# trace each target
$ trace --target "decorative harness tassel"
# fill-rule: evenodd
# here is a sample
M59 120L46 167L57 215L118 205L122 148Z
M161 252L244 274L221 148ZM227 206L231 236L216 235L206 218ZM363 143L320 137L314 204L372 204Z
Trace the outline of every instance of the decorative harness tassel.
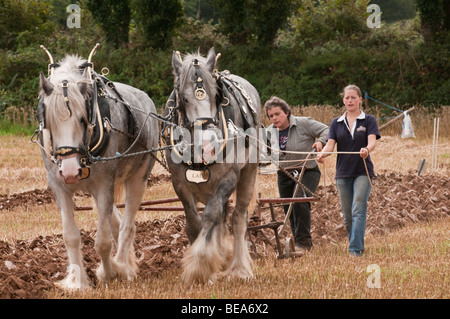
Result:
M206 97L206 92L203 87L203 81L202 77L198 74L199 66L199 62L196 58L195 60L194 58L193 63L195 69L195 73L196 81L195 79L196 84L196 88L194 94L197 100L204 100Z

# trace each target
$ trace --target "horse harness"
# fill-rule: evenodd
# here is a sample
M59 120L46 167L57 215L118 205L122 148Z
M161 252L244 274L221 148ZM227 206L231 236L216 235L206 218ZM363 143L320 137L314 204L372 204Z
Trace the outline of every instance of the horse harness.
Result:
M169 98L166 103L165 113L164 115L169 124L162 124L161 136L168 146L169 144L177 156L182 157L182 149L176 146L183 142L182 138L176 142L173 135L174 127L186 128L191 134L195 128L203 130L213 127L218 127L224 136L223 143L220 152L224 150L226 146L228 125L234 130L238 130L233 121L235 117L235 112L238 108L244 119L243 131L257 123L256 112L251 99L247 93L239 83L230 78L230 72L227 70L220 72L215 71L213 74L218 88L217 94L215 99L217 111L214 118L200 117L191 122L187 118L182 100L179 96L179 84L177 83ZM195 70L195 88L194 95L196 99L201 100L206 99L206 92L203 86L203 80L199 70L198 59L192 60ZM207 162L195 163L193 159L194 152L191 152L191 160L182 162L192 170L205 172L206 166L216 164L215 160ZM237 103L237 106L230 103L232 96ZM248 147L247 141L245 146Z
M91 173L88 165L92 164L92 158L102 155L106 149L110 138L110 131L114 129L111 123L111 117L109 105L105 98L110 98L127 106L128 114L128 132L120 132L132 138L135 130L135 121L129 105L124 100L111 81L104 76L93 72L93 93L91 99L86 99L87 121L83 139L83 145L77 147L69 146L63 146L59 147L54 150L51 132L46 128L45 115L46 107L44 103L44 96L40 97L37 109L37 115L39 126L31 138L32 142L36 142L35 137L36 135L48 159L56 164L60 165L59 156L68 156L74 154L81 154L80 165L82 169L80 179L87 179ZM62 84L64 101L68 112L68 117L72 117L72 111L69 103L68 88L68 81L63 79ZM118 98L109 95L106 86L114 91ZM80 73L91 64L87 62L80 66ZM51 67L57 67L60 65L55 63Z

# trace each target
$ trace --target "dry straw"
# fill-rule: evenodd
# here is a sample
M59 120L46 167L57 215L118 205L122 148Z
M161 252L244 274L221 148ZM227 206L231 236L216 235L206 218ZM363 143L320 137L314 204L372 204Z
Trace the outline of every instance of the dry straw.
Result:
M87 292L63 293L57 290L48 292L48 298L219 298L430 298L449 299L448 278L448 230L450 226L448 218L437 222L412 225L383 237L371 235L367 238L368 253L361 259L349 258L346 252L346 242L317 246L314 252L296 260L278 260L274 257L256 260L254 268L255 278L250 282L220 280L217 284L185 289L180 280L181 270L166 271L159 277L138 280L132 283L118 282L111 283L108 288L100 287ZM410 114L417 139L401 139L401 121L383 130L382 137L371 155L376 170L403 173L416 172L418 162L425 158L431 162L431 149L433 138L433 119L439 117L442 124L450 121L448 106L431 112L419 106ZM36 189L46 189L45 171L39 150L27 137L0 136L0 194L15 194ZM53 203L31 208L17 207L10 211L0 211L0 239L10 242L21 239L30 239L41 235L60 234L62 230L58 207ZM450 150L449 125L441 125L439 129L438 150L439 170L431 173L448 176L450 172ZM330 123L333 118L342 114L342 110L329 106L293 107L294 115L310 116L324 123ZM174 197L173 190L168 179L163 179L147 188L144 200ZM367 267L372 264L380 265L381 271L381 289L371 289L367 287ZM80 228L87 230L95 229L97 221L95 211L77 212L77 218ZM276 180L267 176L262 178L259 189L263 197L278 197ZM334 184L335 158L332 154L321 167L324 184ZM139 212L140 221L168 217L167 213L161 214ZM76 202L83 206L92 204L90 197L76 196ZM152 173L158 176L168 176L167 172L160 166ZM370 113L379 118L376 110ZM334 195L328 194L328 201Z

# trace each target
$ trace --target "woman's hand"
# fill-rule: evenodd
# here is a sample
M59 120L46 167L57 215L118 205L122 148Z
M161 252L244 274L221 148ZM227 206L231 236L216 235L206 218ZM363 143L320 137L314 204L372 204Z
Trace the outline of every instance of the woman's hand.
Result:
M364 147L360 149L360 156L364 159L368 157L369 153L369 149L366 147Z
M312 149L316 148L317 153L318 152L322 151L323 147L323 146L322 142L318 141L316 142L312 145Z
M328 139L328 140L327 144L323 147L323 150L321 147L321 153L318 154L316 158L316 160L320 163L324 163L325 158L329 156L332 151L334 150L336 142L334 139ZM321 142L317 142L316 144L318 143L322 144ZM313 146L314 148L314 145Z
M316 158L317 162L321 163L325 163L324 162L326 156L327 155L323 153L319 153Z

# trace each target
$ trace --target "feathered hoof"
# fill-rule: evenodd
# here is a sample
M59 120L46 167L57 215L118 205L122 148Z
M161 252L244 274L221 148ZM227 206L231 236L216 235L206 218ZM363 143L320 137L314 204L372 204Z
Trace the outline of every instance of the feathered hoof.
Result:
M134 281L137 276L137 271L138 273L139 268L137 264L136 259L134 252L130 252L128 260L124 263L119 261L120 260L115 259L116 264L125 267L125 278L129 281ZM120 271L123 272L122 268Z
M128 260L127 271L127 280L132 281L137 277L137 273L139 269L137 262L136 253L135 255L134 249L130 251Z
M136 279L137 275L137 269L136 269L133 267L127 266L126 269L126 279L129 281L134 281Z
M233 266L224 272L223 276L230 280L242 279L247 280L253 279L254 277L252 270L250 268L242 266Z
M78 265L70 265L68 268L68 273L66 277L62 280L55 283L55 286L60 289L67 291L74 290L82 290L91 289L89 281L86 274L82 271Z
M189 249L182 261L183 269L182 280L186 286L190 286L194 284L200 284L215 283L217 279L217 275L220 271L223 260L219 254L208 251L200 253L195 253L194 249Z
M216 283L217 279L217 274L215 273L210 273L208 276L207 274L195 271L194 272L185 270L182 275L182 280L185 286L188 287L198 284L199 285L203 285L208 284L212 285Z
M185 257L183 260L183 269L182 280L186 286L190 286L194 284L212 284L216 282L220 264L209 263L205 261L203 262L197 259L192 261L192 259L188 260Z
M111 260L111 271L107 272L104 267L103 263L101 263L96 272L97 278L98 278L100 282L106 282L114 280L124 280L128 279L128 277L127 266L114 260Z

